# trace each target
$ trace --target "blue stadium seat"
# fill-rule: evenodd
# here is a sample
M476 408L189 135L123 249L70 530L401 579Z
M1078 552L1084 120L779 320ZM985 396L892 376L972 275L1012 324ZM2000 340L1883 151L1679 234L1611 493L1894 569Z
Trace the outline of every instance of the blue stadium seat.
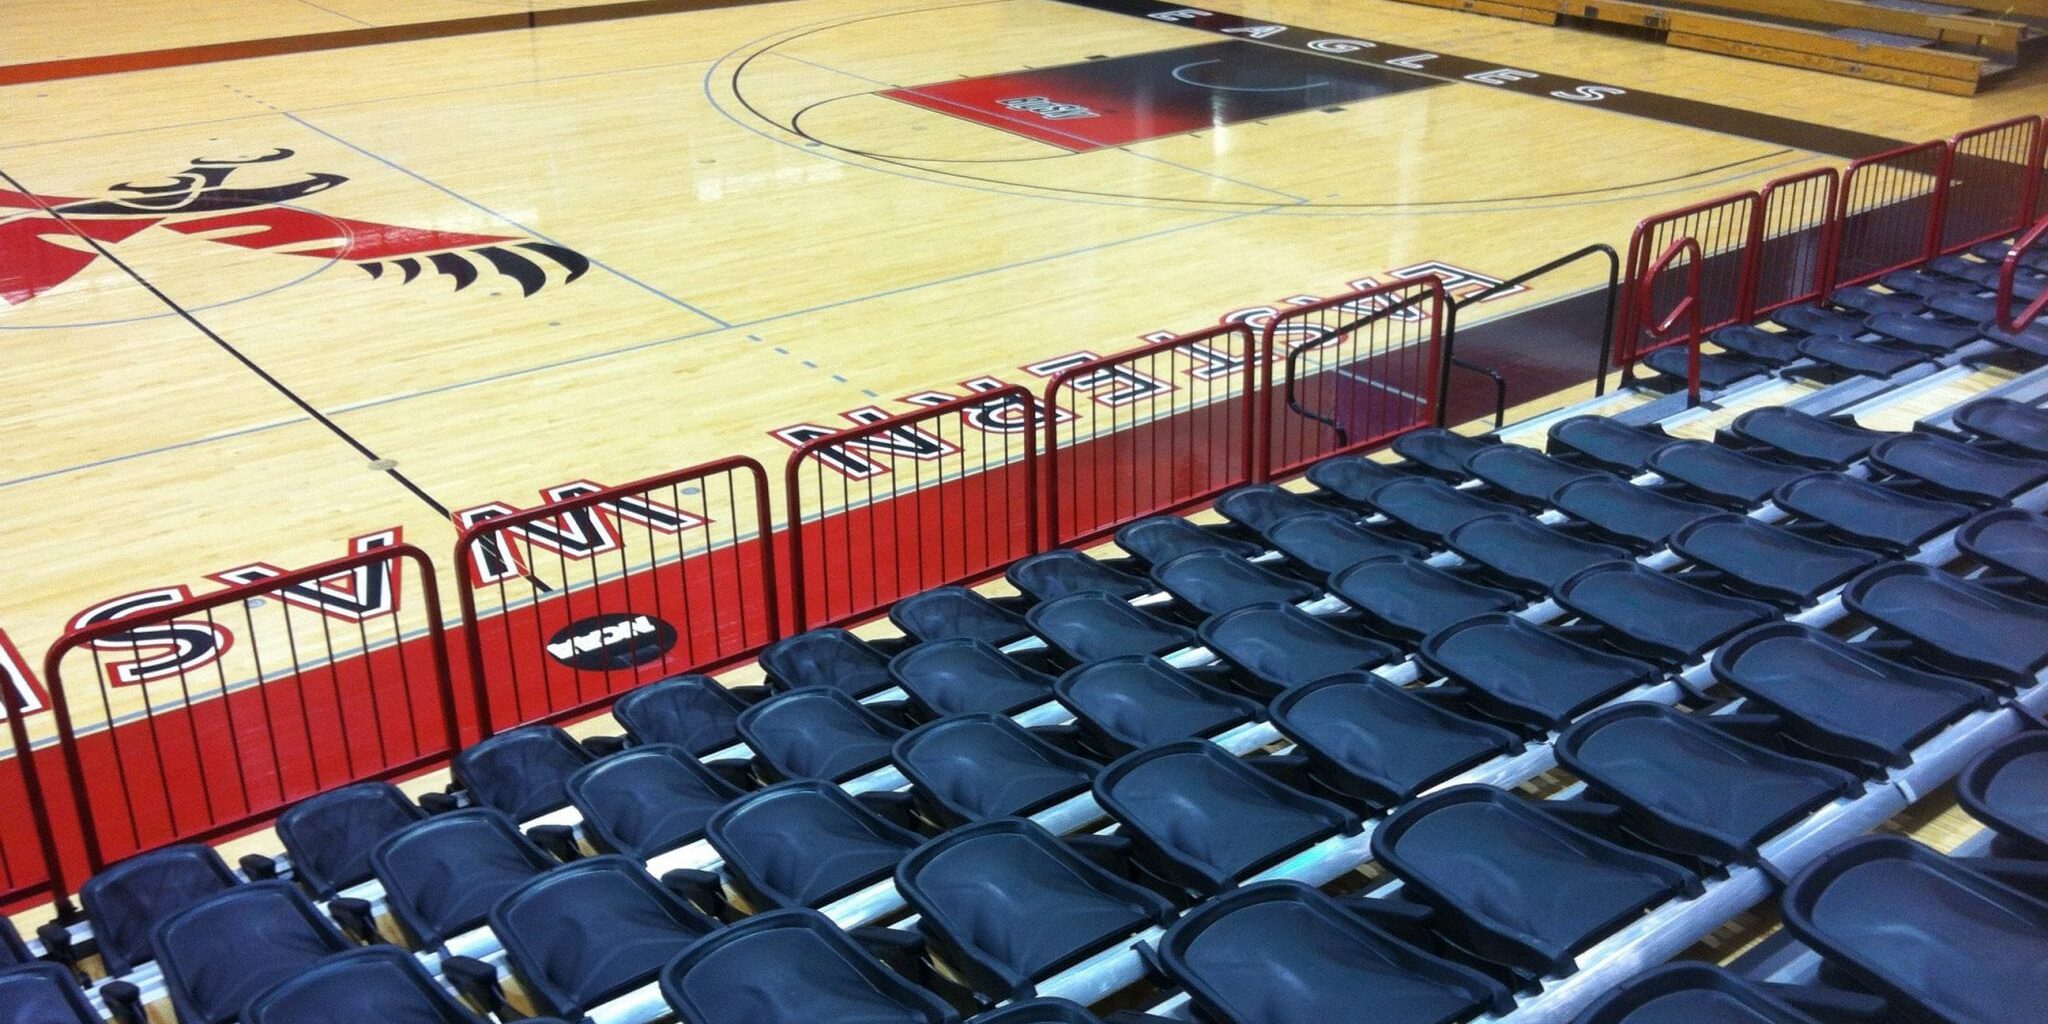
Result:
M102 1018L87 1000L71 971L56 964L25 962L0 969L0 1024L102 1024Z
M896 868L896 889L920 916L918 928L932 954L976 991L999 1001L1030 997L1040 981L1147 927L1163 924L1173 916L1174 906L1160 895L1111 874L1038 825L1019 819L1002 819L955 829L915 850Z
M1558 489L1551 502L1560 511L1593 528L1600 538L1639 551L1649 551L1666 545L1672 534L1689 523L1723 511L1715 506L1681 499L1607 475L1573 481Z
M1047 601L1033 607L1028 616L1030 623L1052 648L1073 662L1082 663L1133 655L1160 655L1194 644L1195 633L1187 627L1130 604L1127 600L1106 592L1083 592Z
M1267 700L1288 688L1344 671L1371 668L1399 657L1399 651L1389 644L1347 632L1290 604L1269 603L1250 606L1203 621L1198 630L1203 644L1240 671L1231 678L1237 686L1256 697Z
M1995 681L2009 687L2029 686L2048 664L2048 631L2041 628L2047 609L1917 563L1901 563L1874 568L1853 580L1842 592L1845 604L1858 615L1910 640L1917 658L1929 666Z
M1824 754L1881 768L1907 764L1909 752L1964 714L1996 703L1991 690L1950 676L1918 670L1803 624L1781 623L1763 625L1735 637L1717 651L1710 665L1715 678L1759 707L1782 716L1779 728L1798 743Z
M1911 553L1936 536L1957 526L1972 512L1967 505L1919 497L1841 473L1823 472L1804 476L1780 487L1772 498L1779 507L1803 519L1802 527L1844 543L1899 554Z
M1426 639L1418 650L1418 660L1431 672L1445 677L1461 689L1460 698L1491 718L1536 730L1553 731L1593 706L1655 681L1662 673L1646 662L1586 646L1557 631L1546 630L1511 614L1481 616L1452 626Z
M1606 640L1631 654L1678 664L1692 662L1740 631L1777 617L1777 611L1767 604L1705 590L1669 574L1657 572L1630 560L1591 567L1562 584L1556 592L1556 601L1573 612L1607 628Z
M1475 455L1469 464L1473 475L1487 484L1493 490L1528 508L1549 508L1551 496L1565 484L1594 475L1604 475L1605 471L1570 462L1516 444L1505 444Z
M1931 318L1885 314L1871 317L1868 325L1871 331L1885 338L1914 348L1943 353L1953 352L1978 339L1980 333L1972 326L1961 326Z
M1910 1019L1977 1024L2035 1024L2048 1000L2048 973L2040 968L2048 959L2048 903L1900 836L1867 837L1839 848L1806 868L1789 883L1780 903L1785 929L1822 954L1829 966L1861 987L1882 997Z
M930 589L900 599L891 606L888 615L891 622L908 636L922 642L956 639L973 639L1000 647L1031 636L1031 630L1023 616L968 588L950 586Z
M11 920L0 916L0 969L32 962L34 958L16 930Z
M974 1017L969 1024L1103 1024L1098 1019L1078 1004L1062 999L1033 999L1010 1004Z
M1831 544L1742 515L1728 513L1699 519L1676 531L1669 540L1674 551L1704 570L1686 574L1696 582L1711 581L1748 596L1802 606L1843 585L1856 574L1884 560L1868 550Z
M1346 800L1379 808L1390 807L1463 770L1500 755L1521 750L1521 743L1507 730L1459 716L1432 699L1428 690L1406 690L1367 672L1351 672L1329 677L1286 691L1272 702L1272 725L1297 744L1297 751L1308 759L1314 780Z
M1076 716L1076 725L1088 746L1107 757L1155 744L1195 737L1211 737L1264 716L1261 704L1224 691L1150 656L1108 659L1069 671L1054 684L1058 702Z
M1374 499L1380 489L1392 483L1415 478L1414 474L1390 464L1379 462L1360 455L1347 455L1320 460L1306 471L1305 478L1331 500L1353 510L1369 510L1377 507ZM1273 519L1260 533L1264 535L1271 526L1292 516L1313 511L1315 506L1303 506L1293 499L1275 499L1288 512Z
M1331 507L1309 496L1270 484L1252 484L1230 490L1214 500L1214 509L1232 523L1251 533L1263 536L1268 529L1289 517Z
M1470 477L1469 464L1472 457L1500 444L1491 439L1461 435L1447 429L1431 427L1407 432L1395 438L1391 445L1392 450L1409 464L1417 469L1455 482Z
M1260 554L1260 544L1224 535L1221 531L1202 527L1179 515L1154 515L1122 526L1114 533L1117 546L1133 557L1149 565L1157 565L1194 551L1219 551L1247 558Z
M2001 397L1974 400L1956 411L1953 421L1957 427L1985 440L1999 443L2017 451L2039 456L2048 456L2048 411Z
M1454 551L1507 584L1534 593L1546 593L1576 573L1595 564L1630 557L1626 549L1581 537L1573 532L1553 528L1526 515L1497 515L1477 518L1450 532L1445 542Z
M1659 429L1626 425L1604 416L1582 415L1564 419L1548 428L1546 449L1549 455L1603 469L1631 474L1641 470L1653 452L1676 439Z
M1208 901L1181 917L1162 937L1153 958L1155 971L1187 991L1199 1020L1207 1024L1328 1024L1339 1021L1370 1021L1374 1024L1445 1024L1489 1013L1505 1013L1513 1004L1507 989L1481 972L1438 957L1396 936L1380 923L1388 918L1387 900L1355 899L1339 901L1299 882L1275 881L1250 885Z
M472 808L436 815L391 836L373 850L371 860L377 879L382 883L390 913L415 949L436 949L455 936L482 926L495 901L556 864L501 813L490 809Z
M775 911L754 916L716 932L690 946L660 971L662 996L684 1024L822 1024L839 1020L864 1024L954 1024L960 1018L950 1005L893 969L818 912L800 909Z
M1485 585L1414 558L1380 558L1358 563L1332 576L1330 591L1357 611L1371 631L1400 643L1412 643L1443 627L1482 614L1513 609L1526 602L1513 592Z
M1029 816L1070 797L1086 792L1101 766L1059 748L1005 716L994 714L955 715L913 730L896 743L891 759L913 784L913 795L924 818L947 827L995 818Z
M1189 739L1133 752L1108 766L1093 784L1097 802L1121 823L1134 848L1134 859L1149 875L1197 894L1213 893L1232 886L1315 843L1334 836L1358 834L1360 818L1336 804L1291 788L1248 762L1207 741Z
M776 693L818 687L830 688L857 698L865 697L892 685L887 670L887 656L865 641L842 629L814 629L779 641L762 650L757 660L766 673L768 687Z
M79 897L107 976L119 977L155 957L149 940L160 921L238 885L240 880L211 847L193 844L166 847L136 855L101 870L81 885Z
M702 757L738 745L737 717L749 704L717 681L701 675L676 675L626 691L614 704L611 713L636 743L673 745L688 751L693 757Z
M1984 338L2016 351L2038 358L2048 359L2048 323L2036 321L2019 332L2009 332L1994 322L1986 322L1979 325L1977 330Z
M820 907L890 877L897 863L923 840L921 836L887 820L834 785L817 782L793 782L770 787L729 804L709 821L705 836L724 861L729 879L755 911L786 907Z
M1864 457L1873 445L1893 435L1886 432L1865 429L1851 422L1819 417L1782 406L1765 406L1742 414L1732 421L1727 429L1733 437L1759 447L1766 457L1824 468L1842 468Z
M1845 287L1835 289L1827 298L1831 304L1866 316L1889 315L1911 316L1925 309L1925 304L1911 293L1885 293L1862 287Z
M891 747L904 730L842 691L826 687L813 687L786 692L747 709L737 722L739 733L757 756L757 762L775 779L814 779L840 783L885 764Z
M1349 516L1333 512L1321 511L1291 517L1272 527L1267 536L1275 548L1310 575L1319 578L1362 560L1375 557L1424 554L1422 546L1362 526Z
M390 946L373 946L333 955L252 999L242 1017L245 1024L486 1024L486 1020L458 1002L430 976L415 957ZM527 1018L529 1024L562 1024L553 1018Z
M572 802L582 815L584 831L595 848L644 860L701 838L706 821L722 806L741 795L740 790L704 766L681 747L659 744L632 748L589 764L570 777L566 786Z
M1433 478L1415 478L1395 482L1379 490L1375 496L1375 507L1390 519L1412 533L1433 540L1440 539L1470 521L1483 516L1516 512L1515 506L1481 497Z
M1150 574L1154 581L1183 605L1205 616L1225 613L1250 604L1265 602L1296 602L1320 596L1319 588L1303 580L1282 575L1229 553L1210 550L1193 552L1153 567Z
M1724 353L1702 352L1698 364L1699 379L1702 387L1711 390L1725 389L1749 378L1770 372L1773 368L1772 364ZM1689 354L1682 345L1655 350L1642 358L1641 364L1677 382L1688 381L1692 372Z
M450 769L458 785L469 793L476 804L500 811L521 823L567 806L566 779L594 757L563 730L554 726L528 725L499 733L463 749L452 758Z
M1847 772L1790 756L1750 742L1738 734L1748 724L1728 716L1682 714L1659 703L1629 702L1600 710L1572 724L1558 739L1555 750L1560 765L1588 784L1594 796L1624 808L1628 829L1665 850L1726 863L1756 863L1760 844L1827 802L1856 790L1858 780Z
M1865 330L1861 318L1809 305L1793 305L1776 310L1769 316L1773 322L1788 329L1815 336L1829 336L1843 338L1855 338Z
M1885 441L1871 448L1870 459L1875 468L1920 482L1943 497L1982 504L2005 503L2027 491L2048 483L2048 461L2008 456L1931 433L1913 433Z
M636 861L608 854L553 869L502 898L490 911L491 928L503 944L508 964L536 1008L544 1014L579 1020L594 1007L656 980L662 968L698 939L719 927L653 878Z
M965 638L924 642L897 655L890 663L891 675L923 717L929 719L982 712L1013 713L1051 700L1053 678L1022 665L982 640Z
M1732 325L1715 330L1708 335L1708 340L1728 352L1743 358L1766 364L1777 366L1794 361L1799 357L1794 337L1749 325Z
M317 899L332 900L339 891L372 879L371 851L387 837L427 816L424 811L390 783L363 781L309 797L284 811L275 822L275 829L292 865L293 877Z
M2006 852L2036 859L2048 859L2048 802L2041 798L2048 789L2048 732L2030 731L2011 737L1980 755L1966 768L1955 786L1959 802L1973 817L1989 826L1995 833L1994 852Z
M237 1020L250 1000L273 986L308 969L329 956L353 948L329 920L295 887L283 881L265 881L234 887L166 918L152 931L151 942L170 1001L181 1024L227 1024Z
M1672 964L1629 980L1589 1008L1576 1024L1816 1024L1820 1023L1758 984L1751 983L1710 964L1689 962Z
M2010 574L2011 583L2038 593L2048 590L2048 516L2018 509L2000 509L1978 515L1958 529L1955 540L1960 551L1990 566L1995 573Z
M1673 896L1697 890L1697 877L1675 864L1632 851L1575 826L1562 815L1568 808L1527 801L1490 786L1453 787L1409 803L1387 818L1371 839L1376 859L1407 883L1404 894L1428 905L1440 914L1435 926L1461 948L1487 960L1543 977L1571 971L1574 956L1621 924Z
M1758 506L1779 486L1803 474L1801 470L1704 441L1687 440L1675 442L1653 452L1648 461L1648 468L1708 501L1739 509Z
M1038 601L1048 601L1080 593L1104 593L1121 600L1128 600L1150 592L1152 587L1144 577L1133 575L1076 551L1062 548L1036 554L1012 563L1005 571L1005 579L1020 591Z

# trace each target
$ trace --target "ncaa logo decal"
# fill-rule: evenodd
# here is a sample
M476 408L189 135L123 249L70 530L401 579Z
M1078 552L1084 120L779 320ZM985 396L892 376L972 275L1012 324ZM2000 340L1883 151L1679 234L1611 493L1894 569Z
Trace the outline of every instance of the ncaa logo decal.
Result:
M197 158L159 183L121 182L97 198L34 195L0 187L0 306L20 305L71 280L101 258L94 245L74 246L79 236L101 246L113 246L156 227L219 245L289 256L347 262L362 268L373 280L393 276L407 284L426 273L451 278L459 292L487 273L513 279L527 297L544 288L557 273L562 283L574 282L589 270L589 259L570 249L537 239L429 230L335 217L285 205L341 186L348 177L316 171L282 184L240 188L228 182L242 168L290 160L295 151L281 149L248 159Z
M641 613L611 613L582 619L569 623L550 637L545 646L550 656L566 666L583 671L605 671L630 668L661 658L676 645L678 634L674 627L666 621Z

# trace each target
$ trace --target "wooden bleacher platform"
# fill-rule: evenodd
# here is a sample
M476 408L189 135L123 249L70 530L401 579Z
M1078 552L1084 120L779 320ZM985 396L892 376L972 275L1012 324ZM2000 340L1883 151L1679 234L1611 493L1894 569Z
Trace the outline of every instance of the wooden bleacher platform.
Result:
M2035 50L2048 27L2048 0L1952 0L1940 3L1923 0L1407 0L1414 3L1542 24L1621 26L1647 32L1670 45L1959 95L1972 95L2014 69Z

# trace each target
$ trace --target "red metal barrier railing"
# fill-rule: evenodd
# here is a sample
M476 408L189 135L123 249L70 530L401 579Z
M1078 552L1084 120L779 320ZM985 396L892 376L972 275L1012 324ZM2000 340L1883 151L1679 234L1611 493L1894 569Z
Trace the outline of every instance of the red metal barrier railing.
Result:
M1979 243L2006 238L2024 229L2030 221L2038 179L2043 123L2041 118L2028 116L1963 132L1952 138L1939 247L1941 252L1958 252Z
M436 578L426 554L408 544L390 543L289 573L261 564L218 576L243 582L193 598L177 587L125 597L86 611L48 653L43 669L82 842L82 864L55 864L55 892L122 857L179 841L213 841L261 825L298 799L351 782L399 777L440 762L461 742L457 704L448 667Z
M1029 390L1012 385L938 403L927 408L807 441L792 454L785 469L786 525L790 555L789 589L793 631L857 620L903 597L929 588L979 579L1037 550L1038 422L1043 412Z
M1637 358L1662 349L1684 344L1687 349L1687 390L1689 406L1697 406L1700 395L1700 345L1704 330L1700 296L1704 258L1698 242L1689 236L1673 241L1652 264L1651 273L1653 279L1678 265L1683 274L1684 292L1663 317L1657 316L1654 296L1647 290L1641 294L1642 305L1638 313L1652 342L1636 351ZM1683 320L1687 326L1684 332L1676 335L1670 334ZM1676 264L1680 257L1685 257L1685 264Z
M1914 266L1936 255L1939 249L1951 152L1946 141L1933 141L1854 161L1846 169L1837 212L1838 252L1834 285L1858 285L1895 270Z
M1999 280L1996 296L1995 319L1999 328L2010 333L2018 333L2026 329L2048 306L2048 288L2044 288L2017 316L2013 316L2017 271L2021 261L2048 233L2048 218L2037 223L2013 243L2000 267Z
M1652 262L1679 238L1693 238L1702 252L1700 312L1706 331L1747 321L1753 308L1754 254L1759 248L1761 197L1755 192L1739 192L1641 220L1632 234L1627 258L1624 312L1613 347L1615 364L1626 368L1636 360L1645 323L1639 316L1647 292L1659 306L1673 300L1684 281L1651 271Z
M1758 193L1760 202L1755 248L1751 251L1751 307L1742 314L1748 320L1784 307L1816 301L1826 295L1832 277L1837 205L1841 178L1839 170L1827 166L1770 181Z
M1260 440L1254 466L1258 480L1288 475L1327 456L1376 448L1397 435L1434 424L1443 370L1442 326L1447 299L1441 280L1432 275L1367 288L1287 310L1269 322L1261 336L1254 430Z
M1099 537L1136 518L1185 508L1251 480L1255 456L1253 365L1259 348L1249 326L1226 324L1077 364L1056 374L1046 387L1044 407L1048 412L1045 449L1046 536L1050 545L1072 544ZM1071 416L1073 427L1063 430L1060 421Z
M776 563L768 473L752 458L729 458L606 489L582 483L552 489L557 500L521 512L493 505L455 513L461 533L455 547L468 671L486 734L528 721L562 721L600 708L634 685L679 672L716 670L747 658L779 637Z
M0 716L7 720L10 745L0 765L0 820L15 824L0 831L0 913L11 904L51 892L61 854L57 843L58 827L51 814L41 768L55 765L57 779L63 778L62 766L56 764L55 749L38 750L29 723L32 716L46 721L49 708L40 695L11 685L0 687ZM9 644L4 634L0 634L0 647ZM76 834L67 819L66 834ZM16 657L24 673L27 664ZM9 646L0 656L13 654Z

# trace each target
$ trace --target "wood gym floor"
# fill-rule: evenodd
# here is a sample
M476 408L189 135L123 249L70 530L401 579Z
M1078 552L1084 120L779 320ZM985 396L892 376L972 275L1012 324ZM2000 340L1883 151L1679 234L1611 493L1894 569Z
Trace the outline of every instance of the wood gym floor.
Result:
M149 586L192 585L235 565L309 565L392 526L440 558L454 539L448 512L497 500L524 507L563 481L615 483L734 453L777 467L789 452L776 427L843 424L850 409L905 410L904 397L981 378L1039 385L1025 367L1054 356L1125 349L1146 335L1432 263L1503 278L1590 241L1620 245L1641 216L1815 166L2048 107L2048 76L1964 99L1375 0L1229 0L1239 19L1197 17L1148 0L801 0L762 4L609 4L572 17L577 0L225 0L161 3L11 0L0 11L0 201L0 650L32 665L78 610ZM1092 89L1113 117L1064 116L1058 99L999 107L1009 86ZM1514 369L1544 356L1495 347L1525 406L1567 379ZM1589 278L1498 299L1467 316L1499 317L1566 297Z

